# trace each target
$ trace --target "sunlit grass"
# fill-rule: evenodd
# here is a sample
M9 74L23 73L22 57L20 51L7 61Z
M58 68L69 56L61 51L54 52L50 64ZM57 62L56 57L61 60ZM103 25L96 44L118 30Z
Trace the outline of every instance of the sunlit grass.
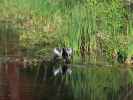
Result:
M24 23L26 24L25 29L22 33L26 33L25 34L29 33L33 34L33 32L37 34L38 34L38 29L41 35L42 34L46 33L42 30L39 29L43 28L44 26L48 26L52 29L53 28L52 34L53 33L54 33L58 36L57 43L58 41L58 46L63 47L61 46L72 47L74 50L76 55L83 57L88 58L87 61L92 61L96 62L97 58L99 54L107 59L111 59L111 54L115 48L116 50L120 49L124 47L125 51L127 51L127 46L124 45L129 43L127 43L126 35L131 34L132 25L132 21L128 18L132 16L131 15L129 11L124 7L124 3L119 0L110 1L106 0L101 1L97 0L61 0L27 0L5 0L0 2L1 19L7 19L14 20L17 24ZM31 21L33 25L32 24L30 28L27 24L29 24ZM47 33L51 33L48 30ZM124 35L125 39L122 38ZM43 51L47 51L49 50L45 50Z

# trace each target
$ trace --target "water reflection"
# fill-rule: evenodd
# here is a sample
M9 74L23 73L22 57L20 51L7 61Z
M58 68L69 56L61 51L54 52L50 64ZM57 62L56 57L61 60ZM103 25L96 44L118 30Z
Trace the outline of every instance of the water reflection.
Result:
M75 67L72 69L73 71L71 76L55 77L45 80L44 81L43 77L38 79L38 77L40 77L37 72L38 68L37 66L24 68L20 62L18 61L10 61L12 62L5 63L1 63L0 66L0 100L132 100L133 98L132 94L133 92L133 74L132 69L127 68L123 67L93 67L85 68Z

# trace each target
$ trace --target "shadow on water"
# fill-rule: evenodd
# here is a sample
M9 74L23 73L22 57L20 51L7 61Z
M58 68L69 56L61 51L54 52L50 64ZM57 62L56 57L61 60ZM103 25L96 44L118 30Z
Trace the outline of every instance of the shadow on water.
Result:
M97 67L97 66L81 68L79 67L73 67L72 70L72 74L69 76L64 76L52 77L48 79L44 79L45 75L47 75L45 72L45 68L40 66L42 68L38 72L39 66L33 66L25 68L21 67L21 63L11 62L12 63L4 64L0 63L0 100L132 100L133 98L132 93L133 95L133 70L130 68L125 67L127 66L119 67L121 66L109 67ZM45 66L46 67L47 63Z

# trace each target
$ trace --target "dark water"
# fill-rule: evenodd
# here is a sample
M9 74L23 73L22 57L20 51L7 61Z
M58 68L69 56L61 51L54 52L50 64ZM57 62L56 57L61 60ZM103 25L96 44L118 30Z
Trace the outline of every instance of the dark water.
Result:
M85 81L80 78L81 79L76 79L78 78L77 76L75 80L74 78L76 77L73 77L70 82L72 84L68 84L63 78L53 78L49 80L45 80L41 79L38 80L38 77L37 70L29 69L28 68L24 69L21 65L22 64L13 63L9 63L7 64L0 64L0 100L133 100L133 95L132 97L133 92L132 85L128 84L126 84L127 82L126 78L120 78L120 80L124 80L125 81L120 81L118 82L122 82L123 87L119 88L117 92L113 93L112 92L110 87L108 87L107 88L110 91L107 91L108 92L108 96L106 96L108 98L104 98L107 94L106 92L106 88L105 89L103 93L103 97L102 99L102 95L99 93L95 95L97 89L101 87L103 87L99 85L97 88L95 85L89 83L84 83L87 84L87 86L82 83L82 81ZM96 88L94 90L88 89L89 91L86 92L87 88L88 84L90 84L90 88L94 86ZM126 75L125 73L123 74L122 72L122 77ZM105 86L108 84L104 83L104 81L102 85L106 84L105 85ZM92 75L96 75L94 74L92 69ZM84 71L81 76L83 76L83 73L85 73ZM96 83L94 79L93 81L95 82L94 84ZM107 72L108 74L108 71L104 71ZM113 81L112 79L110 82ZM97 74L100 75L102 74ZM85 97L83 96L86 95Z
M0 67L0 100L73 100L73 97L71 92L67 86L63 81L59 80L59 81L51 79L49 80L38 80L36 70L34 72L29 68L21 68L20 64L13 63L10 63L6 64L1 64Z

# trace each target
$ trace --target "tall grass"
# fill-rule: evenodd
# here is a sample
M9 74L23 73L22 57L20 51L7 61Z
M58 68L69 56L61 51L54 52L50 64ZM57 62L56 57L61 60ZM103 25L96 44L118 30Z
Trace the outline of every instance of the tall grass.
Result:
M92 59L87 59L90 61L94 61L98 60L96 56L97 56L100 54L106 58L111 58L111 54L115 48L117 50L123 48L127 50L127 37L126 39L128 32L128 24L126 19L126 16L128 16L127 12L126 14L126 10L124 7L124 3L121 2L121 0L109 1L101 1L101 2L97 0L87 0L86 3L79 4L75 6L71 7L69 7L73 4L75 3L72 3L77 1L69 2L66 1L68 6L64 6L66 11L64 11L64 12L66 16L64 26L61 32L65 35L66 38L64 42L64 45L73 47L75 50L76 51L80 53L81 57L85 58L87 57ZM124 36L124 41L123 39ZM68 10L69 8L69 12ZM99 51L100 49L100 53Z
M74 48L76 60L78 55L79 57L80 58L87 59L87 61L93 62L97 62L98 58L98 56L100 56L106 59L110 59L111 58L111 54L115 48L117 50L122 48L127 49L127 38L126 38L129 33L131 33L132 28L131 24L129 25L132 21L127 19L128 16L129 18L129 13L126 13L127 9L125 8L125 4L120 0L114 0L112 1L104 0L101 1L97 0L45 0L5 0L0 2L1 18L3 19L7 18L13 20L17 23L23 23L28 21L31 20L32 24L34 24L29 27L27 27L28 22L27 24L26 22L25 30L20 33L25 33L25 36L28 37L27 33L36 34L35 37L40 39L38 40L44 40L37 37L40 35L45 34L47 38L47 35L48 31L43 32L42 28L49 25L50 27L54 26L56 28L51 32L54 33L52 37L55 35L57 36L58 34L58 40L56 37L56 41L58 41L58 46L63 46L70 47ZM32 37L29 41L33 42L34 36L32 40ZM42 50L38 53L42 54L41 53L46 50ZM43 41L39 41L41 42L37 42L38 44ZM52 43L49 43L52 45L53 41ZM35 47L34 43L33 46ZM25 41L24 44L26 44ZM23 27L22 25L21 28Z

